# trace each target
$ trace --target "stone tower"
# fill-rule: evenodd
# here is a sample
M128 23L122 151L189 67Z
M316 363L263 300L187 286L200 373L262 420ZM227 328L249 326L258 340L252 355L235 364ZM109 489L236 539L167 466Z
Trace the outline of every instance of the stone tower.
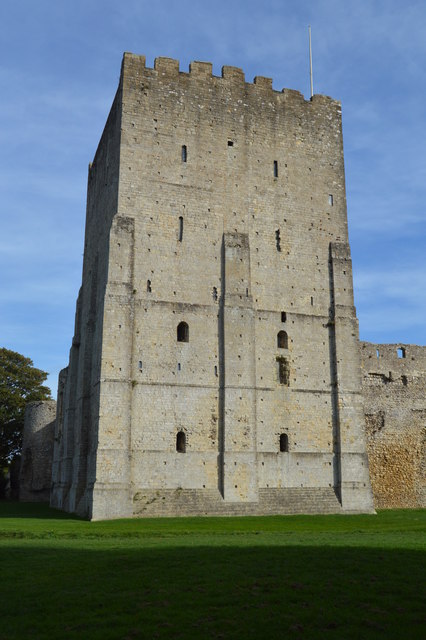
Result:
M373 511L365 445L357 326L348 240L340 103L319 94L307 101L295 90L274 91L271 79L260 77L247 84L241 69L223 66L222 77L213 76L210 63L193 62L188 73L180 72L178 61L161 57L148 69L144 57L125 53L118 90L94 159L89 169L84 264L69 365L60 375L51 505L93 519L151 515L230 514Z
M51 487L51 473L54 439L56 411L56 402L51 400L34 401L27 404L25 409L22 454L19 483L19 497L21 501L30 502L49 502Z

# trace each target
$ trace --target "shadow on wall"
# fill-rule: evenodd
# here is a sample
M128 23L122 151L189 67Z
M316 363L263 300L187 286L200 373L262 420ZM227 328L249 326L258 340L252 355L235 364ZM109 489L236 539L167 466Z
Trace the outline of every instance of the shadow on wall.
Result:
M55 425L55 420L53 420L36 431L24 433L24 443L22 452L21 465L19 479L19 497L22 502L44 502L49 503L52 478L52 465Z
M19 496L19 478L21 462L21 457L16 457L10 464L7 470L0 469L0 500L17 500Z

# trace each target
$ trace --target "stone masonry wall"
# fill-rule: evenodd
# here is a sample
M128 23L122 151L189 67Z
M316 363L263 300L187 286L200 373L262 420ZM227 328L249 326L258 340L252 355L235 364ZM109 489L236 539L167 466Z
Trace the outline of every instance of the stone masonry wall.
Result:
M56 401L34 401L25 405L24 432L20 476L20 483L19 497L21 501L30 502L49 502L51 486L51 478L56 410Z
M150 492L164 491L169 516L177 512L169 491L213 492L229 505L244 502L256 505L260 489L280 490L283 504L290 489L316 488L336 491L335 510L371 510L372 504L364 442L357 323L353 301L352 274L348 243L340 103L321 95L307 101L295 90L273 91L271 79L260 77L248 84L241 69L224 66L221 77L214 77L210 63L193 62L188 73L180 72L178 61L159 57L152 69L146 67L144 57L125 53L121 75L122 97L118 208L109 233L108 276L104 301L98 439L92 518L149 513ZM189 340L176 339L180 322L188 325ZM177 451L177 437L185 439L185 452Z
M409 508L426 506L426 347L406 344L374 344L361 342L364 406L366 422L367 447L370 469L370 473L376 508Z
M146 67L144 57L125 53L117 94L89 174L83 278L76 311L76 327L68 367L60 376L52 505L93 519L155 514L176 515L182 513L182 495L194 513L281 513L297 511L371 511L373 507L365 445L357 319L354 307L351 260L348 238L340 102L318 95L307 101L296 90L273 91L271 79L258 77L248 84L241 69L225 66L220 77L213 76L211 63L195 62L183 73L177 60L157 58L153 69Z
M367 445L371 480L376 508L412 508L425 506L426 420L426 347L401 344L376 344L360 342L362 360L363 398L366 421ZM26 409L23 451L20 480L20 499L24 501L49 501L54 433L55 402L51 401L30 403ZM149 501L149 512L156 515L167 515L169 507L164 504L165 498L175 503L177 512L184 516L198 513L219 515L227 511L214 492L196 493L177 488L173 490L150 489L135 494L136 509L145 512ZM293 489L285 504L280 504L275 493L262 489L259 497L264 513L297 513L301 495L299 489ZM320 503L322 512L335 512L332 495L308 488L303 494L304 510L316 513ZM62 425L62 410L64 373L62 371L59 384L57 425ZM257 512L256 505L249 503L234 510L241 515ZM56 432L55 447L61 442L61 433ZM55 461L53 467L53 479L55 479Z

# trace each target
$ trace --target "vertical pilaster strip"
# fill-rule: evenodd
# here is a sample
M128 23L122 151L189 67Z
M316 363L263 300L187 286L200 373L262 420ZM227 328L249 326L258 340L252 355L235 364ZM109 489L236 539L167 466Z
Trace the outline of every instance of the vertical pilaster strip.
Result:
M336 335L335 322L336 324L335 311L334 278L332 253L330 247L329 274L330 297L329 320L328 325L329 345L330 367L331 395L332 427L333 472L333 484L336 495L341 504L342 501L341 490L341 484L342 480L341 473L341 448L340 425L338 378L337 358Z
M221 419L220 456L222 464L219 465L220 483L225 500L232 502L258 501L258 489L256 455L256 407L255 374L254 312L250 283L250 252L248 235L240 233L224 233L223 248L221 329L219 333L222 343L219 350L221 357Z
M133 274L135 221L132 217L116 215L111 226L109 241L109 260L108 283L106 288L102 346L102 356L98 442L96 469L96 480L93 491L93 519L125 516L130 517L133 513L131 499L131 460L132 438L131 434L132 412L132 393L135 380L133 365L134 319L134 279Z
M334 437L334 451L336 459L335 474L336 486L344 511L374 511L372 494L369 476L366 449L359 348L358 326L353 299L352 270L349 244L336 242L330 244L330 296L331 300L330 319L330 349L332 356L332 385Z

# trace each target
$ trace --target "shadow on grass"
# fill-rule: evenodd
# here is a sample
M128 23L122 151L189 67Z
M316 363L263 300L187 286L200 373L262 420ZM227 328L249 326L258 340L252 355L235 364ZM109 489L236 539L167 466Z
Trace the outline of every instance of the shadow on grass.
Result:
M116 548L103 549L98 545L82 549L74 542L68 545L41 545L32 541L25 544L18 542L0 549L2 580L0 584L0 637L4 640L27 637L50 638L130 639L135 638L216 638L224 640L238 638L274 639L286 637L352 639L379 638L393 639L425 637L424 597L424 553L410 550L383 550L353 547L285 546L261 547L215 546L142 548L139 542L117 542Z
M82 521L79 517L74 514L70 514L65 512L50 508L48 504L44 503L27 503L9 500L0 500L0 518L27 518L69 520L73 520Z

